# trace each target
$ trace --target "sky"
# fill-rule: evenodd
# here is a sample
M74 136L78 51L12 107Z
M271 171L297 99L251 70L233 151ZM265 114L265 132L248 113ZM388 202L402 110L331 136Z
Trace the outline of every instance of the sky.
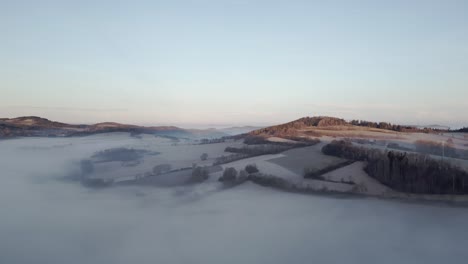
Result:
M90 123L108 121L150 125L165 124L192 126L203 125L263 125L280 123L306 116L323 115L406 124L439 124L457 126L468 125L468 73L468 1L399 1L309 1L211 0L189 1L45 1L0 0L0 117L35 115L70 123Z

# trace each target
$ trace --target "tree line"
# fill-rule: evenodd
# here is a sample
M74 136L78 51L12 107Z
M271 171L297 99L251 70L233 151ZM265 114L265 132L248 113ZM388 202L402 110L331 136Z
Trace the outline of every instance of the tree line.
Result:
M355 126L374 128L375 128L394 131L399 132L418 132L429 133L442 132L446 132L449 131L444 129L424 128L420 128L413 126L409 126L393 124L386 122L374 122L362 120L353 120L348 123Z
M385 151L355 146L351 142L341 140L337 141L333 141L321 149L324 154L359 161L366 161L365 171L372 177L384 184L395 190L409 193L430 194L468 194L468 173L464 170L455 166L448 162L441 159L436 159L424 154L392 151Z

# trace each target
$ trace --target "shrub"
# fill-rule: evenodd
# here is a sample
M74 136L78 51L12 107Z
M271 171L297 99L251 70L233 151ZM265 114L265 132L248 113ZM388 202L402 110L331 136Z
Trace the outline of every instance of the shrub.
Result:
M223 175L220 179L219 177L219 181L224 182L232 182L236 180L237 176L237 170L235 168L229 167L224 170Z
M203 161L207 160L208 156L208 154L207 153L203 153L200 157L201 160Z
M245 167L245 171L249 174L251 174L259 172L258 168L257 168L256 164L250 164Z
M205 181L209 177L209 173L207 169L204 167L199 167L199 166L192 169L192 174L190 179L189 182L196 183Z

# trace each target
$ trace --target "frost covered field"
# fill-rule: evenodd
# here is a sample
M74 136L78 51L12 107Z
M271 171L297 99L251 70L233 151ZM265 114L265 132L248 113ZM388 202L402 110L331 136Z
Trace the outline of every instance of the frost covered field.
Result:
M221 189L213 174L208 181L198 184L167 188L155 186L125 186L97 189L87 188L74 181L63 180L65 176L75 173L79 168L79 161L101 150L117 147L147 148L161 153L151 158L156 162L168 162L181 167L194 162L202 163L199 157L201 153L208 153L210 159L224 153L225 144L200 145L180 144L176 146L164 139L151 137L135 138L123 133L98 135L80 138L29 138L0 141L0 263L238 263L454 263L464 261L468 256L466 248L468 208L387 201L371 198L335 198L331 196L291 194L259 186L249 182L230 189ZM146 160L141 166L151 167L150 161ZM276 168L274 163L268 169Z

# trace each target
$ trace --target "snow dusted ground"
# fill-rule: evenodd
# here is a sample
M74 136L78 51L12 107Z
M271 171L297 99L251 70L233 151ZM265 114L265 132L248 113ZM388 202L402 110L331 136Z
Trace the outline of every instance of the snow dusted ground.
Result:
M346 160L340 158L329 156L323 155L321 151L322 147L327 143L323 142L316 145L308 147L302 148L293 149L282 153L283 156L276 158L271 159L270 162L281 166L288 169L296 174L300 177L303 177L304 169L308 168L309 169L319 170L329 166L337 164L342 162Z
M261 173L265 174L269 174L280 177L284 178L293 179L301 178L302 177L293 172L283 167L270 162L269 161L273 159L278 158L284 157L284 154L276 154L272 155L265 155L244 159L230 163L224 164L222 165L223 169L229 167L233 167L239 171L243 169L248 165L255 164Z
M240 141L201 145L194 145L192 141L181 140L179 143L167 138L144 135L138 138L130 137L128 133L111 133L78 138L56 138L52 139L36 138L13 139L4 142L4 147L14 143L17 150L27 156L33 156L39 161L44 157L38 155L43 152L49 150L62 156L68 160L68 166L77 173L79 172L79 161L90 156L97 151L111 148L122 147L140 149L161 153L157 155L146 155L140 164L133 167L123 167L120 162L109 162L96 164L94 174L89 177L112 179L116 182L134 179L151 171L154 166L162 164L170 164L175 169L191 167L194 163L198 166L210 166L218 156L232 155L223 151L227 146L242 147L244 143ZM256 164L261 173L283 178L300 187L320 191L325 190L343 192L350 192L371 195L402 198L414 197L432 200L468 200L466 196L451 197L441 196L424 196L406 195L394 192L367 175L363 170L364 163L355 163L346 167L330 172L324 176L328 181L322 181L303 178L303 170L307 168L319 170L345 161L339 158L323 155L320 150L326 143L338 138L326 137L320 137L321 143L310 147L294 149L275 155L265 155L237 161L221 165L222 169L229 167L233 167L240 171L250 164ZM159 184L166 185L170 182L169 176L187 178L186 173L176 173L157 179L144 181L151 185ZM433 140L441 135L415 135L408 142L418 139L432 137ZM210 181L216 181L222 175L222 171L211 174ZM468 161L460 160L453 161L461 166L468 169ZM205 162L200 159L201 153L208 153L208 158ZM357 186L341 183L342 179L349 182L354 182ZM38 162L38 166L47 166L47 162ZM368 147L386 148L384 146L369 145Z
M379 196L384 196L388 194L394 193L394 191L387 187L382 184L373 178L367 175L364 170L365 162L356 162L352 164L347 166L322 175L325 179L329 180L338 181L351 181L357 184L357 188L352 191L364 194Z

